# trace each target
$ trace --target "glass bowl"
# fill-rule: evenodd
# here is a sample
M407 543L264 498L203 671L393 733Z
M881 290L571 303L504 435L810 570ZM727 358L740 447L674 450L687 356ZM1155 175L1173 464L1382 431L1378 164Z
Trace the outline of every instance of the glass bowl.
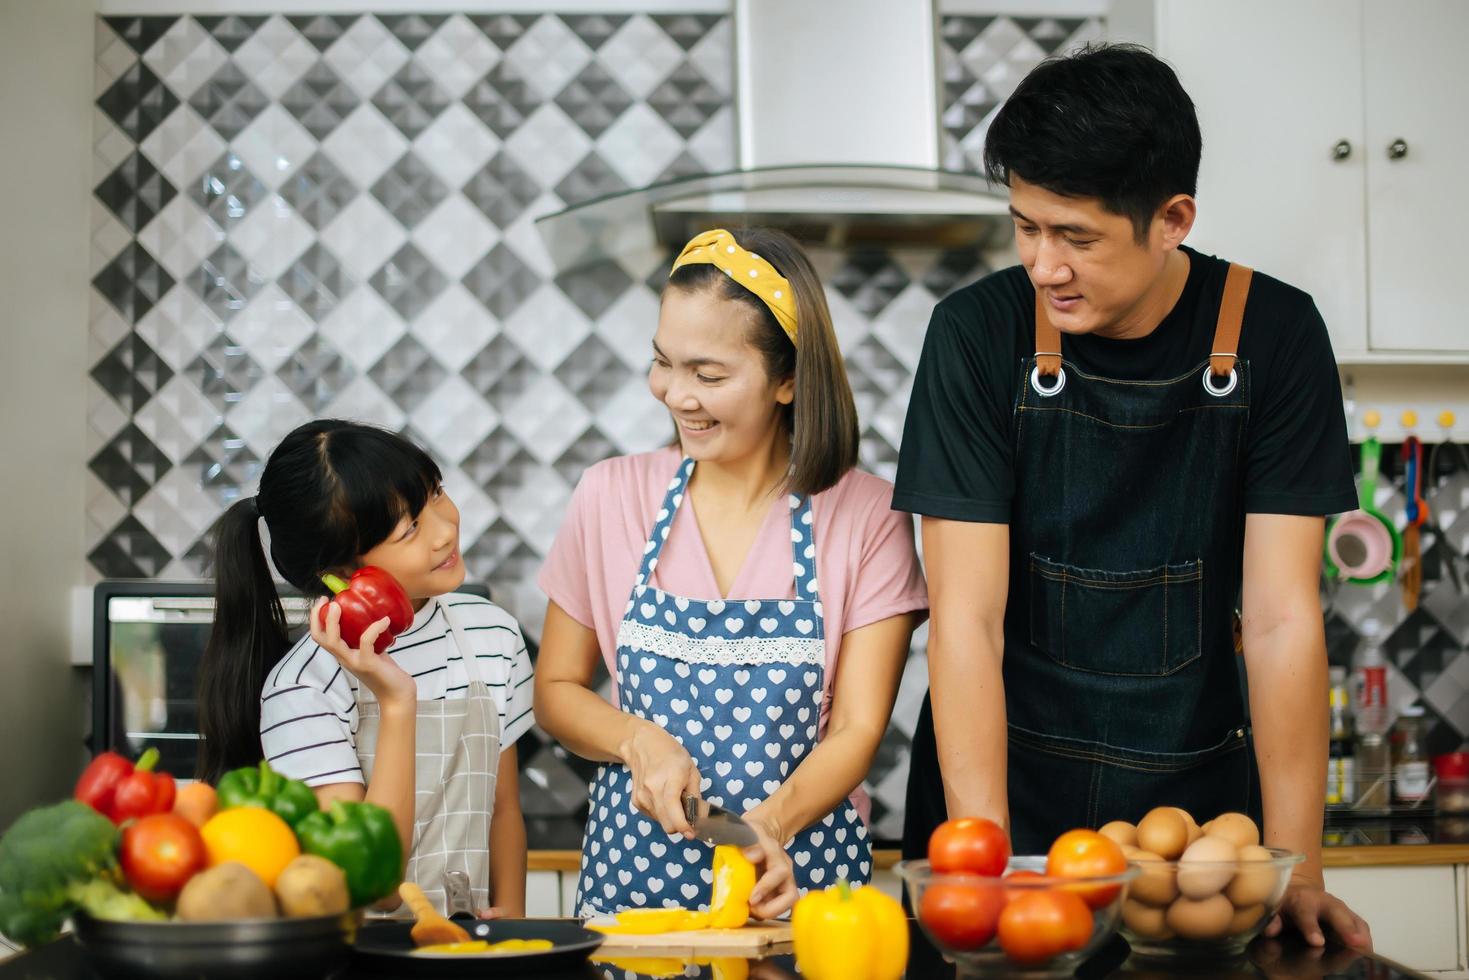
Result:
M935 946L965 972L988 976L1027 977L1068 976L1118 930L1127 884L1141 873L1135 865L1116 875L1067 878L1045 877L1045 856L1012 856L1003 877L935 873L926 860L900 862L894 869L907 885L911 905L921 928Z
M1304 860L1304 855L1271 847L1269 860L1247 861L1189 862L1153 860L1129 862L1139 872L1123 904L1121 931L1136 955L1144 958L1218 960L1242 955L1250 942L1261 932L1281 905L1293 868Z

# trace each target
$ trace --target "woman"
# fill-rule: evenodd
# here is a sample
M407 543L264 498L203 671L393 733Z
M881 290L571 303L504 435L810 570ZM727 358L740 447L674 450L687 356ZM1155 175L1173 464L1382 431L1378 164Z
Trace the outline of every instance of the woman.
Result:
M926 596L908 519L890 511L891 484L855 470L859 438L855 408L819 278L795 241L780 232L715 230L694 238L675 261L662 301L648 385L674 416L677 444L658 451L606 460L585 472L539 580L549 600L535 687L536 716L543 727L574 752L600 762L582 855L578 908L593 916L632 907L707 905L711 877L708 845L693 840L682 799L698 796L743 814L760 839L747 853L761 873L751 897L752 916L771 919L791 909L801 889L870 879L872 861L860 785L886 728L913 629L926 613ZM599 660L614 675L614 704L592 691Z

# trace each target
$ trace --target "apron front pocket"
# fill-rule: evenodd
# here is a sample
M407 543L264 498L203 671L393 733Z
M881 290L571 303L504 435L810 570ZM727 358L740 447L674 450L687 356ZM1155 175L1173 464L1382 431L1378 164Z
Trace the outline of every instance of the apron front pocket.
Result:
M1119 676L1164 676L1178 671L1198 659L1201 653L1202 561L1193 561L1134 571L1110 571L1069 566L1032 554L1030 558L1030 638L1033 645L1057 662L1072 669Z

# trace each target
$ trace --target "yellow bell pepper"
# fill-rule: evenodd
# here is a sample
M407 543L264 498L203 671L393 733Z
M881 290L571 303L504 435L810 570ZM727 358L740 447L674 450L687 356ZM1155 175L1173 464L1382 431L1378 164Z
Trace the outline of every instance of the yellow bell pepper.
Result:
M807 980L900 980L907 966L909 937L906 918L900 903L871 886L853 889L844 881L821 892L812 891L797 902L792 915L793 940L799 970Z
M711 928L742 928L750 917L749 897L756 883L755 868L740 848L732 845L715 846L713 858L713 886L709 912Z

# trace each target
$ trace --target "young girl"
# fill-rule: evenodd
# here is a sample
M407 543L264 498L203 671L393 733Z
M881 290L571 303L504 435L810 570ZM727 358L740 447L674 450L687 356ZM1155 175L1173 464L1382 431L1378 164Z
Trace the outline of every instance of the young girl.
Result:
M516 620L488 600L455 592L466 576L458 550L459 513L442 488L440 470L424 451L390 432L351 422L319 419L297 428L270 454L256 495L232 504L216 525L216 618L201 668L201 777L212 781L229 769L267 759L277 771L313 786L320 802L369 800L392 811L408 856L405 875L444 911L447 881L467 883L474 908L523 916L527 845L519 800L515 742L531 725L531 665ZM381 656L372 647L388 619L370 626L354 651L340 639L338 607L329 607L325 629L312 609L310 634L292 646L258 528L262 519L269 533L270 560L283 578L306 595L326 596L322 573L345 577L364 564L384 568L405 588L416 610L414 621Z
M650 389L674 417L678 444L654 452L603 461L585 472L539 580L549 600L536 684L536 714L543 727L580 755L606 763L596 777L582 855L578 907L588 915L641 906L708 904L711 877L708 845L693 840L682 802L700 796L744 815L760 839L747 853L761 873L751 897L751 915L770 919L790 910L800 889L869 880L872 863L861 784L886 728L911 636L928 606L909 518L891 511L891 484L856 470L859 425L820 280L795 241L776 231L717 231L695 237L679 256L664 292L649 373ZM614 674L616 703L611 705L591 689L599 660Z

